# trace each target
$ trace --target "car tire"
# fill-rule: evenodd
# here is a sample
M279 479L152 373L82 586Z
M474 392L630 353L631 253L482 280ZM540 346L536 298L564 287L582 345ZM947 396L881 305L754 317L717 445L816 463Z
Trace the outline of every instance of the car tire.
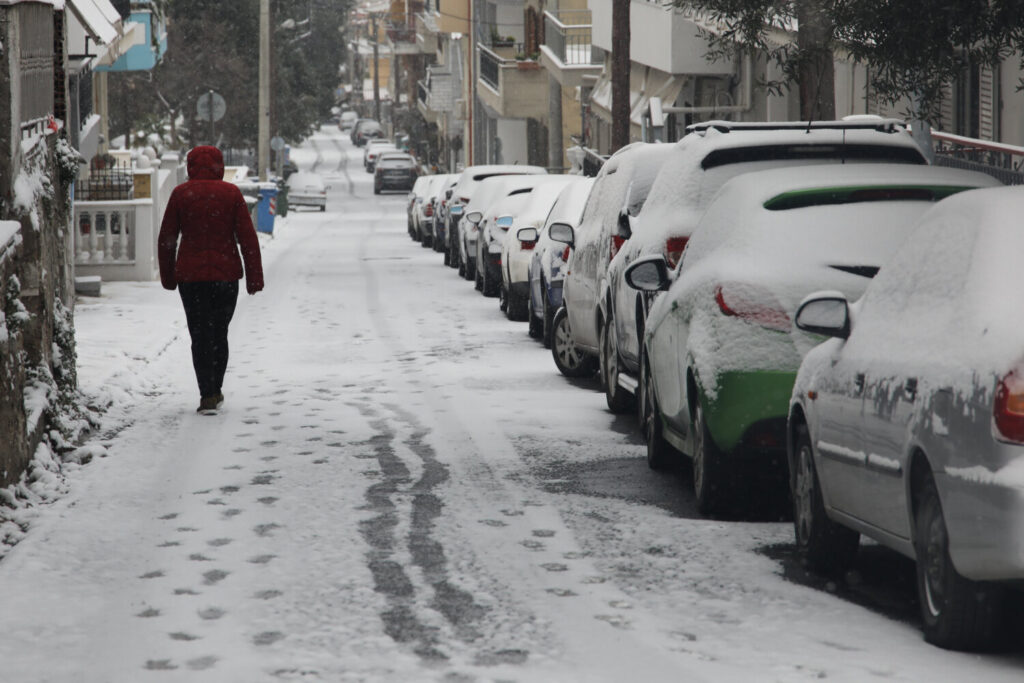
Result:
M825 511L821 489L814 462L812 445L807 426L801 423L795 429L792 489L794 533L799 556L807 568L818 574L840 575L853 564L859 545L859 534L854 531L831 520Z
M326 210L326 206L321 206L320 209L321 212L325 212Z
M466 280L475 280L476 272L476 266L475 262L471 261L467 258L466 263L464 269L464 276Z
M499 310L506 314L506 317L508 317L508 293L503 282L499 289Z
M660 414L648 365L641 361L641 377L638 400L638 414L641 432L645 439L647 448L646 459L649 468L656 471L665 471L671 469L678 461L677 452L665 439L662 432Z
M448 250L443 250L443 265L448 266L450 265L450 256Z
M508 307L509 319L515 321L526 321L528 317L528 298L509 290L508 295Z
M484 281L486 268L481 268L475 269L474 282L474 286L476 290L483 293L484 289Z
M500 286L491 279L487 277L487 268L483 269L482 284L482 288L481 290L484 296L489 297L493 297L497 295L499 287Z
M717 447L707 426L703 405L699 396L695 396L696 404L694 408L693 421L694 446L692 456L692 472L694 491L698 510L702 515L711 516L719 515L729 512L733 501L730 473L724 455Z
M543 336L543 320L534 315L533 311L528 309L528 335L533 339L541 339Z
M542 340L544 347L550 349L552 345L554 311L551 310L545 285L542 278L541 285L542 309L542 325L543 327Z
M421 235L421 246L424 248L430 248L432 245L432 236L425 234Z
M993 584L968 580L957 572L949 555L948 536L937 488L929 472L919 484L916 494L914 543L917 563L916 574L925 640L939 647L956 650L971 650L988 649L999 643L1002 632L1003 609L1005 602L1001 588Z
M376 187L375 186L373 191L375 195L379 195L381 194L381 190L378 188Z
M596 370L596 360L592 357L579 351L575 345L568 322L567 311L562 306L554 315L552 326L552 342L551 349L553 358L557 368L564 376L574 378L592 376Z
M631 412L634 408L634 397L618 384L618 377L621 370L613 324L614 320L610 315L608 319L601 327L599 337L599 361L601 381L604 386L607 406L612 413L619 414Z

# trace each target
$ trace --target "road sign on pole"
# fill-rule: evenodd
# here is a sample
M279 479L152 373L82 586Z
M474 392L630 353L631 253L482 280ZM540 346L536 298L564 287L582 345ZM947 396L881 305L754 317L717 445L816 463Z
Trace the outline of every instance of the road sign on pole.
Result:
M199 96L196 107L198 118L205 121L213 120L218 121L222 119L226 112L226 103L223 96L211 90Z

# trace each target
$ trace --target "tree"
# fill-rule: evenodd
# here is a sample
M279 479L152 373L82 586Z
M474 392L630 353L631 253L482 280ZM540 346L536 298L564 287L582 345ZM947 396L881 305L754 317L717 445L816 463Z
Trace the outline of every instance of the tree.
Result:
M783 79L763 84L773 91L794 87L798 88L802 118L834 118L834 56L837 50L869 68L871 87L882 101L894 103L906 97L912 100L914 110L905 113L910 117L937 120L945 87L968 65L992 65L1024 46L1024 0L944 0L938 3L909 0L673 0L677 7L688 6L703 12L724 30L700 32L710 43L709 58L722 58L746 49L765 55L781 67ZM796 41L773 41L771 35L791 31L796 24Z
M611 147L614 152L629 143L630 129L630 76L631 66L630 45L631 41L630 12L631 0L613 0L612 17L612 52L611 56L612 124Z

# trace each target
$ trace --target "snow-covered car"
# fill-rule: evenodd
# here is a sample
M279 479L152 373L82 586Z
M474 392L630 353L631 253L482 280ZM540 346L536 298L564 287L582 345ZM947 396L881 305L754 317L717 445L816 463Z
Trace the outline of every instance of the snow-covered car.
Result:
M493 176L543 174L547 172L543 167L519 165L476 165L464 169L451 189L445 208L445 223L442 228L445 234L446 265L457 268L464 276L466 265L460 245L458 224L478 185L484 180ZM473 279L471 274L467 279Z
M357 146L364 146L369 140L383 138L385 134L383 129L380 123L373 119L365 118L363 119L358 119L353 126L350 136L352 142Z
M862 534L914 560L925 640L948 649L988 648L1005 630L1001 621L1012 613L1004 583L1024 580L1024 494L1024 299L1011 283L1019 281L1024 239L1018 220L1024 213L1024 196L1018 187L969 191L944 200L928 212L856 303L838 293L819 292L806 299L795 317L798 328L831 338L807 354L795 378L788 429L790 474L797 548L813 570L839 571L852 562Z
M518 211L494 210L499 216L508 215L512 220L509 226L500 231L490 230L491 237L499 241L500 293L501 306L510 320L529 321L529 266L534 248L539 238L539 233L556 200L562 191L568 186L582 182L582 176L566 175L550 175L543 178L526 197L525 202ZM533 325L529 329L531 335L539 337L539 328ZM488 251L493 254L495 244L489 241Z
M364 148L364 156L363 161L365 170L369 173L373 173L375 169L375 164L378 156L385 151L398 151L396 145L391 141L384 139L375 139L367 142Z
M668 161L662 166L640 213L624 227L628 238L609 265L605 291L601 292L602 322L599 349L599 363L607 404L614 413L631 411L639 377L641 337L651 297L628 287L623 279L626 267L638 258L655 252L664 256L670 269L676 268L687 241L707 205L723 183L741 173L794 165L850 163L895 163L926 164L926 159L903 122L873 116L850 121L747 123L713 121L689 126L687 135L675 145Z
M733 513L741 500L780 505L786 500L785 423L796 372L804 355L821 339L795 328L792 319L799 303L811 292L828 289L852 299L861 295L881 265L896 251L919 217L939 199L964 190L999 184L992 176L940 167L887 164L858 165L805 166L742 174L723 185L691 237L674 281L663 256L654 254L635 261L626 271L627 283L638 289L667 292L652 304L645 330L639 411L647 440L648 464L655 469L671 464L677 449L691 458L696 503L702 514Z
M350 111L344 111L340 114L338 126L342 132L350 132L358 119L358 114L354 111L348 110Z
M531 331L540 330L540 337L546 346L550 346L553 315L562 305L562 282L564 274L563 268L568 257L570 247L551 239L549 232L552 225L558 222L577 229L594 183L594 178L580 177L579 182L569 185L561 191L544 223L531 255L528 272L529 304L529 322Z
M573 377L590 375L596 370L600 332L603 328L599 294L606 289L604 283L608 264L627 238L629 218L639 213L660 167L668 158L672 150L670 145L637 142L620 149L605 162L598 174L578 228L562 224L552 225L548 234L555 240L569 245L572 249L569 266L563 282L563 301L553 320L552 355L556 366L563 375Z
M514 193L522 193L529 192L537 182L537 177L547 173L541 168L541 173L493 174L473 184L470 200L464 204L464 210L456 224L455 235L459 274L468 280L475 280L477 267L477 244L479 233L479 221L495 202ZM500 281L500 273L494 270L495 282ZM455 193L463 192L465 187L456 186Z
M401 152L386 152L382 151L375 164L374 173L374 193L379 194L386 190L408 191L412 189L418 174L416 161L411 155Z
M430 204L432 213L426 232L430 233L431 246L435 251L444 253L444 264L449 266L447 246L447 207L452 190L459 177L459 174L439 174L439 178L431 190Z
M288 190L288 199L289 207L293 208L304 206L319 208L322 212L326 210L326 187L320 175L315 173L307 172L296 172L291 174L286 182Z
M501 243L506 233L513 224L516 216L524 209L533 191L529 188L524 188L494 202L482 216L476 226L478 232L475 277L475 287L485 296L497 296L500 290L501 278ZM466 219L471 220L476 216L469 214ZM504 310L504 300L501 308Z
M422 213L420 209L423 203L430 184L435 177L431 175L420 175L416 179L407 197L406 214L407 212L407 228L409 236L415 241L422 241L420 223Z

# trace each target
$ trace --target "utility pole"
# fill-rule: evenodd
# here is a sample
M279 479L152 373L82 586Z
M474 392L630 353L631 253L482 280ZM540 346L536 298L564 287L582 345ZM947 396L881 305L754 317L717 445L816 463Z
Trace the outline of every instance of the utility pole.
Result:
M612 103L611 152L616 151L629 143L630 123L630 72L631 68L630 47L631 34L630 23L630 10L631 0L613 0L612 17L612 66L611 71Z
M269 0L260 0L259 10L260 14L259 62L258 87L258 172L259 180L264 183L267 179L270 153L269 145L270 129L270 15Z
M371 14L371 26L373 45L374 72L373 77L373 87L375 114L375 120L381 123L381 106L380 95L379 72L378 38L377 19L377 14Z

